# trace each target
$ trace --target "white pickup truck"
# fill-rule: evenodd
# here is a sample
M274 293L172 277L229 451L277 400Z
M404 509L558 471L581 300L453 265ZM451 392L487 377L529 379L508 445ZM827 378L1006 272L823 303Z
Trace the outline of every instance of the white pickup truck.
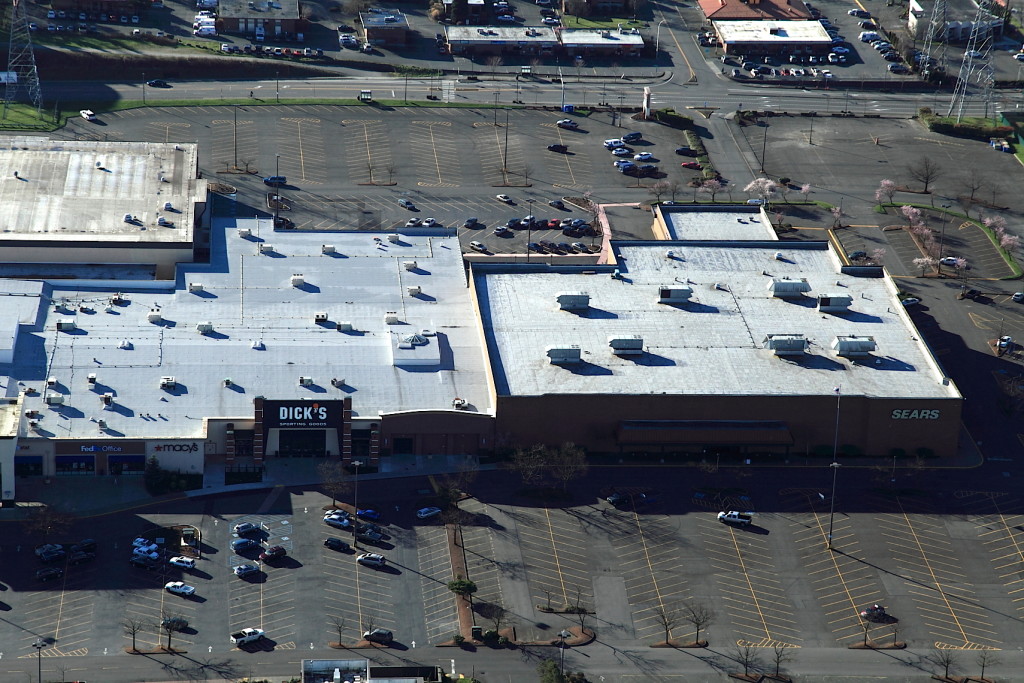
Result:
M717 517L720 522L743 526L750 525L753 520L753 512L747 512L731 511L725 512L724 511L718 513Z
M242 645L252 643L263 638L265 634L263 630L254 628L245 628L230 635L231 644L237 645Z

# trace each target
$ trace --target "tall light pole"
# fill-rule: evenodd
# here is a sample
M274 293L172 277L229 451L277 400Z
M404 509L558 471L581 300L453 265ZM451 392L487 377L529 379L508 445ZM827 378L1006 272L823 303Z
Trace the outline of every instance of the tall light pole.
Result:
M765 158L766 154L767 138L769 125L766 122L764 128L764 133L762 149L762 153L760 161L760 172L763 173L765 172Z
M354 496L354 518L355 516L354 523L357 529L359 524L358 517L359 508L358 505L358 472L359 468L363 463L358 460L353 460L351 463L355 471ZM354 547L358 548L358 533L354 529L353 543Z
M663 24L665 24L667 20L663 19L659 21L656 33L656 42L654 60L654 71L653 75L656 75L657 71L659 51L660 49L660 32Z
M560 674L564 677L564 659L565 643L565 639L571 636L572 634L566 630L563 629L559 634L559 647L561 652L560 657Z
M529 246L532 236L532 229L533 221L531 220L527 227L528 227L528 240L526 256L527 256L526 260L528 264L530 260L530 250ZM529 211L529 215L533 217L533 202L535 201L532 198L528 199Z
M33 643L33 647L37 649L37 680L42 683L41 670L41 650L45 648L46 643L42 639L38 639Z
M280 89L279 78L279 71L275 71L276 94L276 103L280 104L279 103L279 93Z
M830 504L830 510L829 529L827 539L827 549L832 550L833 530L835 505L836 491L837 473L840 466L838 462L838 446L840 417L841 395L841 385L835 387L834 390L837 398L833 456L833 461L830 466L833 470L832 489Z
M273 225L274 229L278 228L279 211L281 203L280 186L279 182L274 186L275 190L274 215ZM275 163L275 180L279 181L280 175L279 168L280 154L276 154Z
M938 259L941 261L943 255L944 241L944 235L949 216L948 210L951 208L951 204L942 204L941 206L944 211L939 247ZM941 271L941 262L940 264L940 273Z
M561 103L560 110L564 112L565 102L565 90L564 79L561 67L558 68L560 86L561 94Z
M147 84L145 72L142 72L142 94L143 104L146 105L146 84Z

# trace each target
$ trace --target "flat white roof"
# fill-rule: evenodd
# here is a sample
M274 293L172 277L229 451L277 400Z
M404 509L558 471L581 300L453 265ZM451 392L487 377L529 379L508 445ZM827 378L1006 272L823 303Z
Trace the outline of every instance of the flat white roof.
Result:
M428 230L390 242L386 233L273 233L269 220L242 219L237 224L252 231L249 238L240 237L233 221L214 221L213 265L182 264L174 290L122 286L123 303L110 305L113 293L66 285L47 293L62 309L37 296L41 323L21 330L14 365L2 367L13 379L7 383L9 395L31 386L36 392L25 397L25 408L40 410L39 436L86 438L121 435L140 438L194 437L202 434L204 417L251 417L255 395L273 399L340 399L351 395L356 417L416 409L450 409L452 399L459 396L483 412L492 412L482 346L457 238ZM419 332L428 343L402 349L395 338ZM160 378L173 375L179 387L173 391L160 390ZM62 394L64 405L46 405L45 395ZM114 405L104 410L100 397L113 392ZM211 334L199 334L197 324L212 322ZM58 321L74 321L75 329L57 330ZM97 419L106 420L109 430L105 435L98 430ZM335 246L335 255L321 253L324 242ZM147 320L153 309L163 318L159 324ZM312 377L313 386L300 386L299 376ZM352 331L336 330L338 322L352 323ZM387 314L395 315L399 324L385 324ZM96 386L87 383L89 373L97 374ZM273 245L271 253L260 253L260 245ZM326 313L327 322L315 322L317 313ZM302 285L291 281L301 273Z
M445 30L449 42L469 44L475 43L496 45L500 44L543 43L558 44L558 39L553 28L545 26L447 26Z
M178 243L191 241L194 221L193 200L205 201L207 180L197 179L197 147L193 144L51 140L42 137L17 136L0 138L0 228L3 240L57 240L61 242ZM157 224L161 216L173 224L170 228ZM125 213L137 217L137 222L125 223ZM163 209L169 201L171 210Z
M588 29L560 29L560 41L565 47L578 46L607 46L642 47L644 43L642 35L614 30L605 31Z
M934 398L959 397L953 384L943 384L941 372L915 331L889 280L841 274L839 258L823 243L687 243L668 242L614 243L622 279L615 279L599 269L566 269L562 272L486 267L473 271L497 395L526 396L550 394L832 395L836 385L842 384L844 395ZM872 336L878 345L871 357L855 360L838 357L830 348L835 336ZM768 334L804 334L811 345L801 359L775 356L763 343ZM774 298L768 288L774 278L807 279L811 290L797 301ZM816 307L816 295L845 294L854 298L850 311L841 313L821 313ZM639 334L646 352L641 356L615 356L609 348L609 337L627 338ZM547 349L579 345L584 363L562 366L549 363ZM559 310L555 296L567 292L584 292L590 295L590 309L576 312ZM691 287L690 303L659 304L659 290L664 287Z
M791 43L795 42L831 44L831 38L821 23L817 21L741 21L723 20L713 22L715 29L724 43L750 43L754 42L771 43Z
M671 240L727 241L736 240L778 240L777 235L759 206L681 206L675 207L661 205L659 209Z

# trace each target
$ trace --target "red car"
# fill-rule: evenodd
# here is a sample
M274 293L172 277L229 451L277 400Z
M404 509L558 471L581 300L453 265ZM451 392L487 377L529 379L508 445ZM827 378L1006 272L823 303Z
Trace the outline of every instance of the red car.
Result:
M264 562L276 559L287 555L286 549L282 546L273 546L268 548L262 553L260 554L259 559Z
M687 162L680 163L682 167L696 170L700 170L702 167L700 163L695 161L691 161Z
M547 227L550 229L558 229L560 226L560 219L551 219L547 221Z

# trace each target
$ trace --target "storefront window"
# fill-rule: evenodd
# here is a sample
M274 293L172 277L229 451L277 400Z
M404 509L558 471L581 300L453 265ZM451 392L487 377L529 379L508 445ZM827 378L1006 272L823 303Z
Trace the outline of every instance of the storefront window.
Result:
M14 469L16 476L41 476L43 473L43 460L42 456L15 456Z
M91 456L56 456L55 461L55 470L57 475L93 475L95 472L95 459Z

